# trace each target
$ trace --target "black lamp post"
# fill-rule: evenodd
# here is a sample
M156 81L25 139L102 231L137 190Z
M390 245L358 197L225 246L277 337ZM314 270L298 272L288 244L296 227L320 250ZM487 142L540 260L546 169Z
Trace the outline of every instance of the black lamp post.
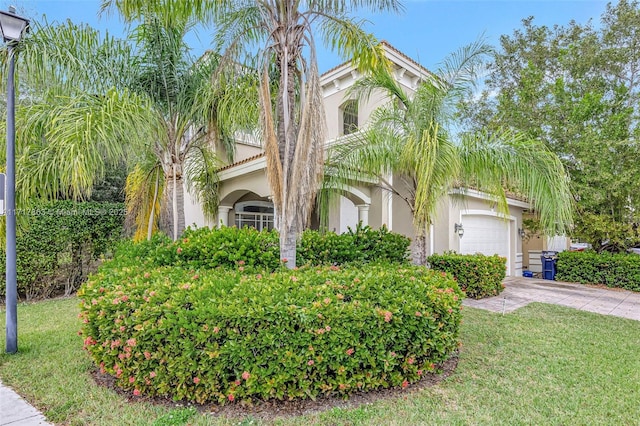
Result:
M14 84L15 48L24 33L28 31L29 21L15 14L15 8L10 7L8 12L0 11L0 30L4 41L7 45L8 58L9 62L7 88L7 114L6 167L6 310L6 353L17 353L17 280L16 257L16 222L15 199L15 95Z

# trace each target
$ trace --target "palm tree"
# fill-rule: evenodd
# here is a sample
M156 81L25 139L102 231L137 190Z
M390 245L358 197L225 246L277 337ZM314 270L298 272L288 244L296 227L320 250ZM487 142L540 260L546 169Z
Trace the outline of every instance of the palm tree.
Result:
M124 85L126 77L118 66L123 64L132 56L128 44L107 35L102 35L88 26L78 26L68 22L58 25L32 23L34 29L18 47L19 93L16 109L16 139L17 203L20 208L26 208L32 199L89 198L96 183L102 181L109 164L119 164L145 135L149 120L146 100L128 90L117 90ZM6 61L6 49L0 57Z
M404 199L413 216L415 239L412 249L414 262L420 264L426 263L426 242L427 226L432 224L438 204L455 188L474 188L492 195L503 213L508 212L507 193L514 192L526 198L538 214L543 228L552 235L565 230L572 220L571 196L567 177L560 161L543 143L506 131L473 134L455 133L455 106L459 100L471 95L476 73L490 47L478 41L449 56L435 74L425 75L415 93L407 93L385 68L379 68L356 84L353 89L360 97L365 99L373 93L386 93L389 103L375 112L370 125L360 137L332 149L328 156L328 164L333 168L325 182L326 188L339 188L346 182L357 180L365 176L378 178L380 187ZM393 174L394 180L385 179Z
M70 23L56 26L41 25L24 44L21 60L27 69L25 86L30 89L18 108L19 140L23 142L18 169L25 172L18 177L19 193L25 198L56 198L61 194L79 198L88 197L95 182L103 177L107 165L126 160L137 165L129 181L128 208L136 217L139 236L156 227L156 218L161 217L159 228L177 240L184 227L184 178L211 217L216 212L217 192L215 143L229 140L219 137L225 124L218 120L217 111L233 107L221 82L227 77L218 73L219 55L207 54L197 62L191 59L184 37L192 24L187 20L173 20L170 26L153 14L147 14L132 32L130 40L123 41L105 37L88 27L79 27ZM226 150L233 156L232 144Z
M372 65L384 58L373 37L361 29L361 22L348 17L347 13L360 5L376 10L400 10L398 0L371 0L363 2L331 1L298 2L293 0L186 2L175 0L160 0L153 2L138 0L104 0L103 9L115 4L127 19L137 19L150 9L162 15L167 22L186 16L196 16L202 21L214 20L217 30L217 41L233 64L246 61L241 60L243 54L255 55L256 60L250 66L260 72L259 98L261 114L260 123L267 162L267 174L272 191L276 226L280 230L280 256L287 259L289 268L296 265L296 241L298 234L308 223L322 175L325 117L315 51L315 35L319 34L324 44L333 48L346 59L352 59L361 66Z

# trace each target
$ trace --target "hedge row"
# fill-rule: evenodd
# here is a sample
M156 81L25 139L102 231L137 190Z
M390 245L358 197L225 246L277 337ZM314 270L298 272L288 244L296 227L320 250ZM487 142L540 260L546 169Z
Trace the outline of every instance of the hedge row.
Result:
M465 255L453 253L432 255L427 259L432 269L449 273L455 277L461 289L465 292L466 296L476 299L493 296L500 294L504 288L503 284L506 274L506 259L497 255L487 256L481 254L469 255Z
M640 256L635 254L614 254L605 252L599 253L592 251L577 252L565 251L558 254L556 279L562 281L596 284L603 284L609 287L617 287L640 292Z
M278 232L274 231L258 231L252 228L223 227L218 229L205 228L189 229L184 232L182 239L174 243L166 237L156 236L150 241L135 243L128 241L121 244L115 255L115 265L121 266L142 263L155 267L172 265L198 269L205 268L210 269L218 267L235 268L240 260L248 268L275 270L280 264ZM402 263L407 261L407 251L410 241L407 237L389 232L386 228L374 230L369 227L358 226L355 231L339 234L332 232L323 233L307 230L302 235L297 252L299 265L310 264L316 265L327 264L368 263L374 261L385 261Z
M29 209L18 211L18 233L16 241L17 267L17 283L19 295L27 299L44 298L62 294L68 295L74 292L86 278L89 273L95 271L100 256L110 251L121 238L124 219L124 203L84 202L78 203L68 200L45 203L37 203ZM5 295L6 263L6 254L4 244L0 249L0 295Z
M257 399L314 398L323 394L347 395L356 391L409 385L448 357L457 349L462 294L455 282L446 274L413 266L371 264L361 268L328 266L290 270L280 266L275 272L246 274L246 270L204 269L199 271L168 267L151 268L142 265L119 268L105 268L91 278L79 291L85 348L103 373L114 376L119 386L137 395L168 396L178 400L227 402L237 399Z

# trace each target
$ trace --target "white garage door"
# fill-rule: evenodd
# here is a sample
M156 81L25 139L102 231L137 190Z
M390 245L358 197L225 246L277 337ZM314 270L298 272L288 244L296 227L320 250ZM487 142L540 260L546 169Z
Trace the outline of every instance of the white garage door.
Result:
M493 216L477 215L462 215L462 222L464 229L464 234L460 241L460 252L463 254L470 254L481 253L487 255L492 255L497 254L503 257L507 258L507 274L510 274L509 241L509 230L508 221Z

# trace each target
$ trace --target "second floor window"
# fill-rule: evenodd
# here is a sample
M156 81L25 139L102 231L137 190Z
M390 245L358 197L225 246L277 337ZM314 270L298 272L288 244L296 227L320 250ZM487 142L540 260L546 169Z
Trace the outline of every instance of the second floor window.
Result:
M357 100L349 100L343 104L342 110L343 120L343 135L347 135L356 132L358 129L358 104Z

